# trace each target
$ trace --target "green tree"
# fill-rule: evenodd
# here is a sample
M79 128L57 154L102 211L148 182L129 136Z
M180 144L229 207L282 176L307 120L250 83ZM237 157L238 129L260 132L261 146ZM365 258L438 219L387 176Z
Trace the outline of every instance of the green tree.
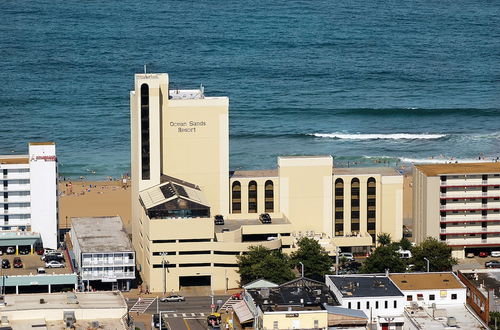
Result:
M402 250L410 250L412 249L412 245L410 241L405 237L404 237L400 240L399 245Z
M491 312L489 313L490 317L490 319L489 326L490 324L490 329L495 330L499 330L500 328L500 312ZM496 329L495 327L496 324ZM495 321L496 319L496 323Z
M375 249L373 253L366 259L362 266L360 270L361 273L384 273L387 269L391 272L404 272L406 268L406 264L404 260L401 259L398 250L400 245L396 243L392 243L387 245L381 245Z
M329 272L333 263L328 254L323 247L321 247L317 240L305 237L300 239L297 243L299 247L297 251L293 252L291 256L292 265L300 269L301 265L298 262L302 262L304 266L304 276L314 279L323 279L325 274Z
M392 243L392 239L390 235L391 234L386 233L380 233L377 237L377 239L378 243L382 246L387 246Z
M278 250L273 250L260 246L251 246L247 254L237 257L237 260L239 268L238 272L240 275L240 285L246 284L254 280L261 278L280 284L290 280L294 278L289 257L285 254Z
M447 271L451 271L453 265L457 264L457 260L452 257L452 248L446 244L441 242L434 238L428 237L427 239L416 246L412 250L412 256L410 263L414 264L414 271L427 271L427 263L424 258L429 259L430 272Z

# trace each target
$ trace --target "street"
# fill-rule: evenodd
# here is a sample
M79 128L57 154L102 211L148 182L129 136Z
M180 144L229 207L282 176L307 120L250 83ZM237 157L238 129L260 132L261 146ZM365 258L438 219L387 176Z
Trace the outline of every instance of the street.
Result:
M211 306L212 298L208 296L187 296L183 302L158 302L150 298L142 298L142 301L146 300L150 305L145 309L144 314L149 316L148 319L151 320L151 316L159 310L164 314L169 329L189 329L194 330L196 329L203 330L207 329L206 318L211 312ZM230 296L227 295L223 296L216 296L213 303L217 304L218 299L222 301L222 305ZM129 309L139 300L136 298L131 298L126 301ZM130 315L133 318L140 314L131 310Z

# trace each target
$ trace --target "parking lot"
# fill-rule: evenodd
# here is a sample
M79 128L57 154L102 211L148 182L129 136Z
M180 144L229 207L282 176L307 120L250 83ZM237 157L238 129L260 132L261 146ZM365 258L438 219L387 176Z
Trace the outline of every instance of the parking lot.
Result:
M20 255L6 254L4 253L0 258L9 260L10 264L10 268L2 268L3 275L33 275L37 274L38 268L44 268L47 274L63 274L72 273L72 270L68 263L67 256L65 256L65 268L46 268L45 266L45 262L40 259L41 256L36 254ZM23 266L22 268L14 268L13 261L17 256L21 259Z

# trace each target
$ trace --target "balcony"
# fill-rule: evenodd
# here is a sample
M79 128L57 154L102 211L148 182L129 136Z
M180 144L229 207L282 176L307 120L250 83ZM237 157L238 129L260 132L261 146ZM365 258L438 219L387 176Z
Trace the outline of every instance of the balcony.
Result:
M81 272L82 280L96 280L111 281L115 281L119 279L134 279L135 277L135 273L133 272L122 272L118 271L114 272L105 272L107 271L99 272L89 272L85 270Z
M114 259L94 259L90 260L86 259L83 259L82 264L83 267L96 267L117 266L133 266L135 263L134 259L122 259L116 258Z
M463 199L484 198L496 198L500 197L500 191L495 190L495 191L484 192L480 191L451 191L444 193L440 193L440 198L443 199Z

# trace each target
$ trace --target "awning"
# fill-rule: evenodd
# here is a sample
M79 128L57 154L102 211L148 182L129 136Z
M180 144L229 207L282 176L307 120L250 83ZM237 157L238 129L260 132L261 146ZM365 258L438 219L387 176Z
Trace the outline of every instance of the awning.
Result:
M254 318L245 301L243 300L232 306L238 318L240 323L243 323L253 319Z

